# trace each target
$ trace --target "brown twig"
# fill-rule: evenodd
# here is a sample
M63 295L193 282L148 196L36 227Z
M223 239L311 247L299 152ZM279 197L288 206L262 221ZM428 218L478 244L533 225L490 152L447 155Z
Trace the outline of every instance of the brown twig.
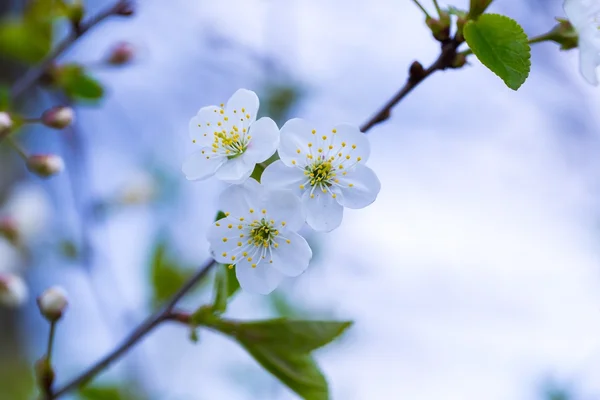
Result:
M457 54L456 50L461 43L456 40L450 40L442 44L442 49L438 58L427 69L423 69L420 63L415 62L411 65L408 79L404 85L382 108L360 127L360 130L365 133L378 124L388 119L391 115L391 111L399 102L422 82L435 72L452 67L452 63Z
M109 366L139 342L149 333L160 324L168 320L172 320L173 310L181 298L185 295L201 280L205 277L215 263L213 259L208 259L197 271L171 298L167 304L160 310L149 317L130 334L124 342L103 358L94 364L88 369L61 387L54 391L52 399L56 399L65 394L85 384Z
M127 11L132 9L131 0L118 0L115 4L96 15L87 21L80 24L78 30L71 30L70 34L63 41L58 44L45 60L28 71L18 80L14 84L11 89L11 97L13 101L21 96L29 90L52 65L56 59L62 55L69 47L88 31L109 17L116 15L126 15Z

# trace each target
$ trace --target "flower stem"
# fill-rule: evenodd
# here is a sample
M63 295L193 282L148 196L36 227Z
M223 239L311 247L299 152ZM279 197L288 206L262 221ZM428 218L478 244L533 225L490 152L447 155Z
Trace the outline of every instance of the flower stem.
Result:
M420 8L427 18L431 18L426 9L422 6L418 0L413 0L414 3Z
M16 141L11 137L7 137L7 142L26 162L28 158L28 155L24 148Z
M48 364L51 365L54 343L56 328L56 321L52 321L51 323L50 321L50 329L47 346L46 357Z
M438 14L438 16L441 16L441 9L438 3L438 0L433 0L434 5Z

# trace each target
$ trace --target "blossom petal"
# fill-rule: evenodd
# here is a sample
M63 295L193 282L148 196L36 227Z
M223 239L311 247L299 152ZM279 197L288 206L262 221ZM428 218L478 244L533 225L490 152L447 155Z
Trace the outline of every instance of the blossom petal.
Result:
M219 203L222 211L228 213L234 218L245 217L249 214L249 209L254 209L258 210L262 207L264 195L264 188L255 180L251 178L246 180L243 185L231 185L222 192L219 198Z
M345 207L356 209L363 208L374 202L381 188L380 182L375 173L368 167L361 165L357 165L355 169L347 174L346 176L340 177L340 190L343 195L337 198L338 202Z
M304 166L307 162L307 156L312 152L308 145L316 140L316 136L311 132L315 129L304 120L297 117L286 122L281 129L280 145L278 151L281 160L288 166L294 166L293 161L296 161L297 165Z
M218 168L227 160L224 157L215 155L211 153L211 148L207 147L200 151L193 153L187 157L182 166L182 171L188 180L200 180L205 179L213 175Z
M585 40L583 36L580 36L579 48L580 50L580 71L585 80L592 85L597 86L599 82L598 79L598 66L600 66L600 45L593 43L591 39Z
M279 144L279 129L276 124L271 118L263 117L255 122L251 125L248 133L251 138L243 155L255 163L258 163L266 160L274 154Z
M235 250L239 235L238 231L228 228L230 221L226 218L225 218L213 223L210 227L207 234L207 239L209 242L212 255L215 260L222 263L230 263L231 261L230 257Z
M214 106L202 107L196 116L192 117L189 123L189 132L190 138L194 141L195 139L195 144L199 145L203 147L211 144L214 138L214 133L219 122L223 121L223 117L220 113L221 108Z
M287 167L280 159L267 166L267 167L263 172L261 178L261 183L270 190L283 189L288 189L293 191L299 197L301 193L300 185L306 180L303 170L296 167Z
M303 226L305 219L305 214L300 199L290 191L286 190L266 191L264 206L267 211L268 218L274 220L277 227L279 227L283 221L285 229L288 229L292 231L297 231Z
M369 159L370 155L370 144L367 136L358 129L358 127L348 124L338 124L333 129L336 133L330 135L333 141L333 145L336 153L342 153L343 156L350 155L352 162L356 161L359 156L364 164Z
M221 165L216 171L216 177L221 180L228 183L237 184L243 183L245 181L249 178L254 168L254 164L250 164L242 157L236 157L236 158L228 160Z
M286 237L289 243L285 240L279 241L279 246L275 249L273 249L272 258L273 263L271 266L275 268L287 276L295 277L303 273L307 268L312 257L312 251L304 237L294 232L287 232Z
M239 115L242 119L249 124L253 123L256 119L259 106L259 99L255 92L245 89L239 89L229 99L226 106L226 113L230 116Z
M565 13L572 24L579 30L584 26L592 22L594 15L600 14L600 3L596 0L565 0L563 6Z
M244 259L235 265L236 275L242 289L246 291L265 295L271 293L280 283L283 279L284 275L267 262L263 261L257 264L255 268L252 268L251 263Z
M307 214L307 224L316 231L329 232L340 226L343 216L343 206L338 203L329 193L323 193L315 189L313 198L310 197L310 191L305 191L302 197L302 202L305 207Z

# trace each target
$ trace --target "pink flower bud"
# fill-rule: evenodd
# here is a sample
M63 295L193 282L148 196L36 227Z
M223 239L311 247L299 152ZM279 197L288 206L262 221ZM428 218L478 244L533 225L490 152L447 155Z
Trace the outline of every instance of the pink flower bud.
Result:
M51 154L36 154L28 157L27 162L27 168L33 173L46 178L61 172L64 168L64 163L63 159L59 156Z
M61 318L68 304L68 297L66 291L61 287L55 286L46 290L38 297L37 302L41 313L49 322L55 322Z
M16 222L13 218L6 216L0 218L0 235L6 239L13 244L17 244L19 241L19 230Z
M28 294L28 290L26 285L22 278L18 276L10 274L0 274L0 304L10 307L17 307L23 304L27 300Z
M135 54L135 50L134 46L130 43L126 42L121 42L116 45L112 50L107 60L108 63L114 65L123 65L131 61Z
M7 134L10 130L13 124L12 118L11 117L8 113L4 112L0 112L0 137L1 137Z
M75 118L74 110L70 107L62 106L57 106L45 111L42 115L41 119L43 124L49 127L58 129L62 129L72 124Z

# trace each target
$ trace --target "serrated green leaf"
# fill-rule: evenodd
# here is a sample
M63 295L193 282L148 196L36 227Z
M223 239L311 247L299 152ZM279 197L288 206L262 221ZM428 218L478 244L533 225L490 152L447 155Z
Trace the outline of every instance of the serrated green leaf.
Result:
M352 325L352 321L322 321L300 320L291 320L283 318L247 322L241 322L222 320L214 327L222 332L248 343L266 345L273 347L279 347L291 352L310 352L327 344L334 340Z
M246 342L240 339L240 343L256 361L283 383L303 398L307 400L325 400L329 399L328 384L323 374L309 354L288 352L284 348L274 347L266 344L262 345Z
M511 18L496 14L483 14L475 21L469 21L465 26L463 31L465 39L472 51L484 65L502 79L509 88L516 90L524 83L529 74L531 65L530 60L530 47L527 36L521 26Z

